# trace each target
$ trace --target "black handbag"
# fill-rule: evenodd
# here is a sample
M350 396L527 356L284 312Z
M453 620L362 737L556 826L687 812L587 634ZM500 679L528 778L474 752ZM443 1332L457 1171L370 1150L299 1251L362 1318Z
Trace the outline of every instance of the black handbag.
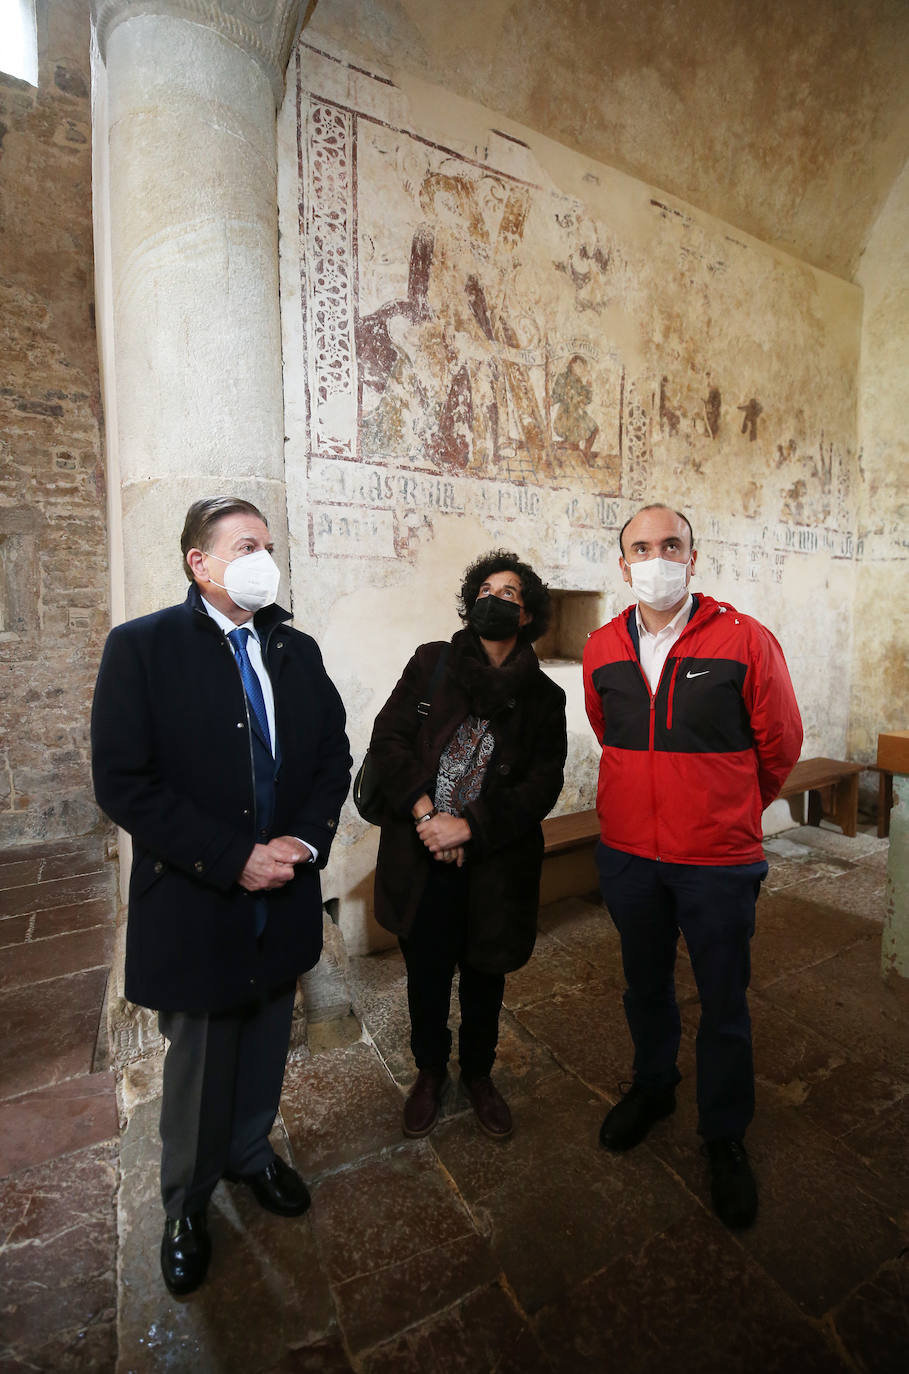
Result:
M381 825L387 809L387 804L380 783L377 770L367 750L353 783L352 800L361 818L371 825ZM428 717L431 700L447 661L450 645L445 643L433 672L425 699L418 702L416 707L417 715Z

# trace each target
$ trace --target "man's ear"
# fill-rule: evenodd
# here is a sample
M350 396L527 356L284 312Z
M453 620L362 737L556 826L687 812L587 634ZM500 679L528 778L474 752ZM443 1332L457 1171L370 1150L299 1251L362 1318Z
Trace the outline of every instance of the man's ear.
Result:
M209 575L206 570L204 562L205 554L200 550L195 547L187 551L186 558L186 562L194 576L197 580L205 582L210 580Z
M620 569L624 580L631 586L632 580L630 570L623 556L620 555L619 562Z

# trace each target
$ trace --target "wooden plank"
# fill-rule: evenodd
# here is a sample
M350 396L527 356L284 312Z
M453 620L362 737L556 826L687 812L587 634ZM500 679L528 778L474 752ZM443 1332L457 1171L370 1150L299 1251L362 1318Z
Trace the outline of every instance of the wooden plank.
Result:
M599 840L600 832L598 817L595 808L581 812L552 817L543 822L544 850L546 855L569 851Z
M827 758L812 758L798 762L788 776L780 794L783 798L797 793L830 786L853 774L857 775L865 770L866 765Z

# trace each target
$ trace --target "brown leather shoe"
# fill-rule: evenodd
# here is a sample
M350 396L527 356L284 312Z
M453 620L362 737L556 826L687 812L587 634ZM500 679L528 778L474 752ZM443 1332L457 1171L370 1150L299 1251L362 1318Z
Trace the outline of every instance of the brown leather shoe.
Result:
M512 1133L513 1125L511 1113L509 1107L488 1076L467 1080L462 1077L462 1082L473 1107L480 1127L492 1138L504 1139Z
M443 1092L448 1079L447 1072L421 1069L406 1099L403 1112L403 1134L411 1138L418 1138L428 1135L434 1127L438 1119Z

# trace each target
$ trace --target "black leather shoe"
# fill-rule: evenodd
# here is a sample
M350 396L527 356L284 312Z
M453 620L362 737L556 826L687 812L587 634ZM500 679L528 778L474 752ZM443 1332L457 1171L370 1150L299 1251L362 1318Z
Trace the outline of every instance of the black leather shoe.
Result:
M280 1216L291 1217L302 1215L310 1207L311 1198L305 1183L297 1172L276 1155L266 1168L256 1173L241 1175L227 1173L223 1176L229 1181L243 1183L249 1187L262 1207Z
M746 1228L753 1224L757 1213L758 1199L756 1182L742 1141L737 1139L707 1141L706 1148L709 1162L712 1204L715 1212L727 1227L735 1229Z
M642 1141L654 1123L672 1113L676 1105L674 1088L669 1087L658 1090L649 1090L634 1082L630 1089L609 1112L602 1123L599 1138L603 1146L615 1152L621 1152L634 1147Z
M161 1247L161 1269L166 1286L172 1294L179 1296L188 1294L196 1289L206 1276L211 1254L211 1244L208 1232L205 1212L199 1212L178 1218L166 1218Z
M439 1115L442 1096L448 1079L447 1072L428 1069L421 1069L405 1101L403 1112L403 1134L410 1138L418 1138L428 1135L436 1124Z
M465 1080L462 1075L462 1082L476 1115L478 1123L485 1133L494 1138L504 1139L512 1133L513 1126L511 1113L509 1107L488 1076Z

